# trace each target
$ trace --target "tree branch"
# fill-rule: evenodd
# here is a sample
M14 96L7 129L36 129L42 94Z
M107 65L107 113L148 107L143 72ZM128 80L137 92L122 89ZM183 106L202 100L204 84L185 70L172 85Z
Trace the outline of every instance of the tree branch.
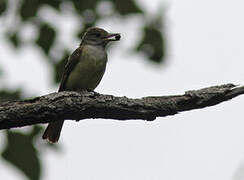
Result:
M79 120L90 118L99 118L108 119L125 120L138 119L151 121L156 119L156 117L162 117L176 114L179 112L202 108L215 105L222 102L229 100L239 95L244 94L244 86L238 87L232 84L226 84L224 85L211 87L187 92L183 95L171 96L145 97L140 99L132 99L125 97L117 97L110 95L104 95L93 92L64 92L54 93L28 100L0 103L0 129L5 129L30 125L68 119Z

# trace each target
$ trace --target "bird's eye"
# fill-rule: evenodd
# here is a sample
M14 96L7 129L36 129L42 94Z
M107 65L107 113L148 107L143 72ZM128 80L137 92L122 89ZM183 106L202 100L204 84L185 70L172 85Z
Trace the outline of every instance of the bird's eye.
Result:
M96 38L97 37L101 37L101 34L99 33L95 33Z

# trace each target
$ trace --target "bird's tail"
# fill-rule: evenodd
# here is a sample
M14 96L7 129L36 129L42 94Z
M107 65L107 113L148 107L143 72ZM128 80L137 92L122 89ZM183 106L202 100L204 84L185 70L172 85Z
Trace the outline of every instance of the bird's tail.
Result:
M60 135L61 131L64 121L56 121L58 122L53 122L49 123L42 137L44 139L46 139L52 143L54 143L58 142Z

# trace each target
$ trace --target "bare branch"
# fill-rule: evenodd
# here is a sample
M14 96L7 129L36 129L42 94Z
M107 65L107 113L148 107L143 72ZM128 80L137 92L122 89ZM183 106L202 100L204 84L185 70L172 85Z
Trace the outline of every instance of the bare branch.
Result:
M97 118L121 120L132 120L138 119L151 121L156 119L156 117L162 117L176 114L179 112L202 108L215 105L222 102L229 100L239 95L244 94L244 86L238 87L232 84L226 84L224 85L211 87L187 92L183 95L171 96L145 97L140 99L132 99L125 97L117 97L110 95L104 95L93 92L64 92L54 93L28 100L22 101L7 102L0 104L0 129L5 129L19 127L41 123L46 123L59 120L65 120L69 119L76 120L80 120L90 118Z

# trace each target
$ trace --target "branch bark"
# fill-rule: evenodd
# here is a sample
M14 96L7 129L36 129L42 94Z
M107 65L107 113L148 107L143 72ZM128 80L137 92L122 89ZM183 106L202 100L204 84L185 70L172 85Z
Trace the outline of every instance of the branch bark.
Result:
M59 120L65 120L69 119L78 121L89 118L97 118L121 120L132 120L138 119L151 121L156 119L156 117L162 117L170 115L174 115L180 112L212 106L231 99L244 93L244 86L238 87L232 84L227 84L223 85L210 87L198 90L188 91L183 95L150 97L146 97L138 99L132 99L125 97L117 97L110 95L104 95L93 92L66 92L52 93L47 95L34 98L29 100L0 103L0 129L7 129L16 127L20 127L42 123L46 123Z

